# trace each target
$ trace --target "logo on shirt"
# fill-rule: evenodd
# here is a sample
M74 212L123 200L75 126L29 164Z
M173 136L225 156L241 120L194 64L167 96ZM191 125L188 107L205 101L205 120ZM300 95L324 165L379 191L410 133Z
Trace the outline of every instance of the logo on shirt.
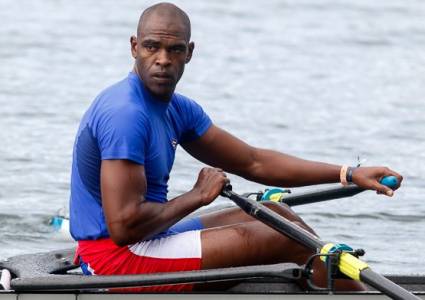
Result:
M177 144L177 140L173 138L171 141L171 144L174 150L176 150L178 142Z

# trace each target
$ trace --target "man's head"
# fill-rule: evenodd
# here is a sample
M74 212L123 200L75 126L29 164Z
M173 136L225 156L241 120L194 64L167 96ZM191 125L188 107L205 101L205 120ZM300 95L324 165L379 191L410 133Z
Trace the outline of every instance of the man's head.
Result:
M190 21L186 13L176 6L169 3L159 3L148 8L143 12L139 20L137 31L137 36L132 36L130 40L132 56L135 58L135 71L142 80L146 88L161 100L168 101L173 93L177 84L183 73L185 65L191 59L194 47L194 43L190 42L191 28Z

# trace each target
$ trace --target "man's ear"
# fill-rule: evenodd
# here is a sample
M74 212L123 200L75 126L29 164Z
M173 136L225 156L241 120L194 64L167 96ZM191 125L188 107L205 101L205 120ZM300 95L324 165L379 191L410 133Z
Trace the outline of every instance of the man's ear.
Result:
M137 56L137 50L138 48L136 35L135 37L134 35L130 37L131 55L132 53L133 58L136 58Z
M189 63L192 57L192 56L195 46L194 42L190 42L188 45L188 54L187 54L185 62L186 64Z

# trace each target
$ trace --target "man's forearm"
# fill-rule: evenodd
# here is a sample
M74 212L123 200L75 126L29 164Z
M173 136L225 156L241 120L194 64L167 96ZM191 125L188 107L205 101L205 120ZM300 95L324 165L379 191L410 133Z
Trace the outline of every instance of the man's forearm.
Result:
M324 163L305 160L292 156L274 151L261 149L255 149L253 155L253 163L239 175L250 180L267 185L291 187L325 183L339 182L339 175L341 166Z
M154 235L160 233L176 223L189 214L202 206L199 193L198 194L194 189L165 203L160 203L145 201L139 203L130 216L126 216L126 221L122 228L126 233L121 235L123 239L119 241L119 245L128 245L139 241L148 239Z
M185 144L184 147L190 154L203 162L209 165L223 169L227 172L236 174L250 180L269 185L290 187L332 182L339 182L339 176L340 166L303 160L295 157L274 151L256 148L247 144L225 131L216 126L213 126L199 139L193 142Z

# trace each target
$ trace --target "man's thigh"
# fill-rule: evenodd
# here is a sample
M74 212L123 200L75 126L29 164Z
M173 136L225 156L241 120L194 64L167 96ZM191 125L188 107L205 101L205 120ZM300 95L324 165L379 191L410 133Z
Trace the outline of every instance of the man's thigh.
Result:
M201 215L200 220L204 228L210 228L230 225L254 221L257 221L253 217L248 214L238 207L228 207L217 211L213 212L203 215ZM290 221L297 222L305 229L313 233L315 232L289 207L285 204L272 202L270 201L266 201L261 203L262 204L280 215Z

